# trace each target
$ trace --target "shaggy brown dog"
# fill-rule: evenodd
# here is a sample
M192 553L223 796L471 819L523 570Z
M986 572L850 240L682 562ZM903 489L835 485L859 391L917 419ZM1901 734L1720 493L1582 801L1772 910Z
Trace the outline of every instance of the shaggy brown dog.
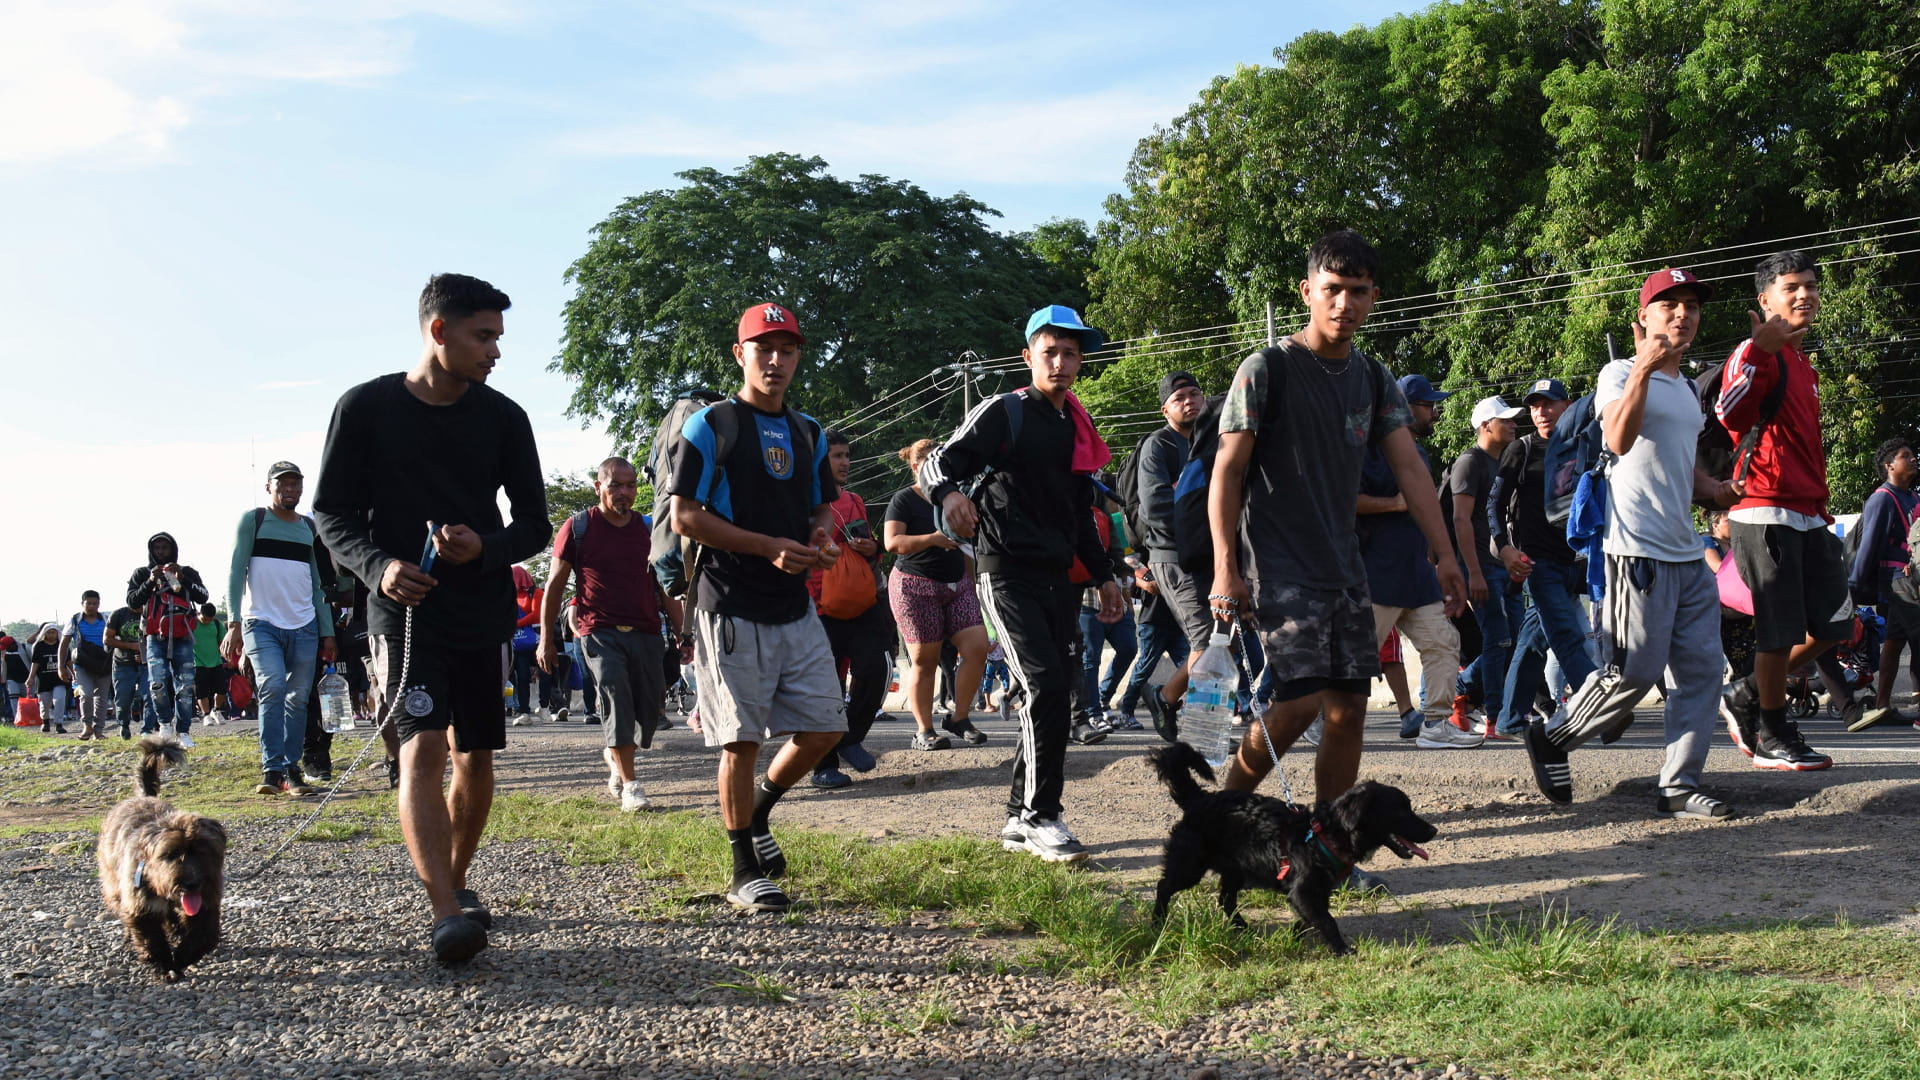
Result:
M143 795L120 802L104 819L97 849L101 889L106 906L125 926L130 949L164 978L171 979L217 946L220 935L220 908L227 837L219 822L174 808L158 797L161 767L182 762L185 753L177 739L152 734L142 739L138 784Z
M1238 894L1244 886L1283 890L1300 923L1312 928L1335 954L1351 951L1328 910L1331 892L1345 882L1354 865L1384 846L1402 859L1428 856L1419 844L1431 840L1438 830L1415 813L1407 795L1395 786L1363 781L1331 803L1319 805L1310 813L1273 798L1240 791L1207 792L1194 781L1194 772L1213 780L1212 771L1198 753L1184 743L1176 743L1150 754L1151 762L1184 814L1167 839L1153 917L1161 922L1174 895L1199 883L1210 869L1220 876L1220 905L1237 925L1246 925L1236 911Z

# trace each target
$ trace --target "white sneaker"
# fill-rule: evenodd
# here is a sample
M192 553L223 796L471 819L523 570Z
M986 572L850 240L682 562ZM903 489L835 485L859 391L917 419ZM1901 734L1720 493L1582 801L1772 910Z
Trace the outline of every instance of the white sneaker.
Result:
M1464 731L1452 724L1449 719L1424 723L1416 744L1419 748L1434 749L1459 749L1481 747L1485 737L1479 733Z
M621 786L620 799L620 808L622 812L633 813L645 809L650 806L650 801L638 780L626 782Z
M609 772L607 779L607 787L611 796L619 797L622 793L622 782L617 772Z
M1317 747L1320 743L1324 733L1325 723L1324 716L1316 718L1309 726L1296 740L1296 745L1306 747Z
M535 718L545 723L549 718L546 706L542 705L535 712Z
M178 736L179 745L184 749L192 749L195 745L190 735L186 734L182 734Z
M511 726L524 726L528 723L527 714L523 713L515 713L511 721Z
M1017 842L1009 838L1003 829L1003 847L1009 850L1026 851L1047 862L1077 862L1086 859L1089 853L1058 817L1021 823L1021 839Z

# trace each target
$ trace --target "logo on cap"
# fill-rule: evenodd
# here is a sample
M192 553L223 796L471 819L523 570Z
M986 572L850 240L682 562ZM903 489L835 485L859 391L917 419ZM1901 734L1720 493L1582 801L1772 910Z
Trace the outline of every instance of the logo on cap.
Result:
M763 310L762 315L764 323L773 324L784 324L786 320L786 314L783 309L776 305L769 304Z

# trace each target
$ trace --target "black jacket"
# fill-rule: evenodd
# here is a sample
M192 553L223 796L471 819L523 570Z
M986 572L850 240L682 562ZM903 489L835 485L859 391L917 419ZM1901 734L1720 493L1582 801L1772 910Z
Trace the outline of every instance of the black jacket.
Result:
M178 545L170 534L161 531L148 539L149 560L147 565L137 568L129 578L126 596L126 605L145 614L145 606L156 590L152 575L156 563L151 554L151 545L154 540L163 538L174 544L175 558L178 559ZM179 565L180 594L196 606L209 600L209 594L198 572L190 566Z
M1013 439L1002 396L990 397L975 407L950 438L921 464L918 481L936 506L950 493L985 473L986 481L973 496L981 521L973 542L978 570L1051 583L1066 583L1076 554L1091 573L1090 588L1112 580L1113 570L1090 517L1096 493L1090 476L1072 473L1073 422L1065 412L1054 408L1039 391L1029 388L1018 399L1024 411L1018 441Z
M1169 425L1149 433L1141 442L1136 459L1136 488L1143 533L1138 546L1144 548L1148 562L1178 562L1178 555L1174 531L1175 483L1188 462L1191 451L1191 441Z

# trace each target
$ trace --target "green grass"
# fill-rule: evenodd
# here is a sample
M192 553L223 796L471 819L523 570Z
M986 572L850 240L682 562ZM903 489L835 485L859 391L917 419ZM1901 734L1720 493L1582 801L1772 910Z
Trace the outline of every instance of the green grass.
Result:
M786 920L803 925L811 912L853 907L895 922L929 910L969 936L942 958L947 972L1044 972L1117 990L1144 1018L1170 1027L1240 1005L1271 1018L1259 1043L1218 1049L1255 1053L1306 1037L1365 1054L1467 1062L1480 1069L1514 1075L1643 1080L1689 1077L1891 1080L1915 1076L1914 1047L1920 1040L1920 954L1912 936L1846 921L1724 925L1684 932L1647 933L1551 908L1525 915L1481 914L1458 937L1390 941L1358 936L1354 955L1342 958L1290 933L1291 919L1275 896L1257 890L1244 897L1251 930L1228 925L1207 886L1181 895L1160 928L1147 922L1148 895L1112 875L1049 866L965 837L886 842L783 828L795 893L807 902ZM724 836L709 813L621 815L602 800L508 794L496 801L491 836L550 844L575 863L624 863L650 884L633 902L638 916L687 922L715 918L728 860ZM301 804L235 794L254 768L250 742L209 739L168 795L199 810L218 805L278 818L305 811ZM398 842L390 795L380 789L333 808L301 837L312 842ZM955 1004L936 993L893 999L846 995L857 1020L916 1034L959 1022ZM741 970L706 993L783 1004L802 998L785 973ZM1339 895L1335 913L1358 919L1375 910L1420 913L1417 900ZM1008 1045L1034 1037L1030 1025L998 1031ZM0 772L0 794L10 798L23 770Z

